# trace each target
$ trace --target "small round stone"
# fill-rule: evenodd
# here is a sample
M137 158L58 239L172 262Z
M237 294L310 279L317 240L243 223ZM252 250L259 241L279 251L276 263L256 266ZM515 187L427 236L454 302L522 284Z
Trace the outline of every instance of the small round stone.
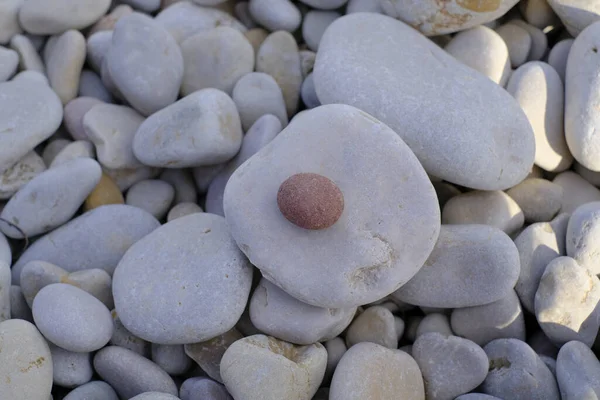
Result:
M70 392L63 400L119 400L117 395L110 385L103 381L93 381L78 387Z
M116 184L107 174L103 173L99 182L91 193L89 194L84 203L84 210L88 211L104 205L113 204L124 204L125 202L123 195Z
M338 186L328 178L314 173L299 173L292 176L283 182L279 188L277 195L277 203L281 212L287 220L304 229L317 230L329 228L339 219L344 209L344 197Z

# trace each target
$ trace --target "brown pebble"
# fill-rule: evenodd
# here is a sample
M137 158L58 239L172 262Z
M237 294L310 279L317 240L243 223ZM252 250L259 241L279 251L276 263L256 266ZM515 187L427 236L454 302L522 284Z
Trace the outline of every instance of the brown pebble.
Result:
M97 185L84 202L84 210L88 211L104 205L113 204L123 204L125 203L123 195L114 181L107 175L103 173L99 183Z
M283 182L279 188L277 196L277 202L280 210L287 220L304 229L318 230L330 227L340 218L344 208L344 201L343 194L335 183L322 175L311 173L300 173L292 176Z

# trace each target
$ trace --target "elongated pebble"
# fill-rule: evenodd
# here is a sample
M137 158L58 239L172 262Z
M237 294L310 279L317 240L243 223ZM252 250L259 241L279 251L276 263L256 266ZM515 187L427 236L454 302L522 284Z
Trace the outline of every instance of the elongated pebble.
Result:
M104 205L115 204L125 204L124 198L119 188L116 184L106 173L102 173L101 177L97 184L85 200L84 205L84 210L89 211Z
M152 344L151 348L152 360L154 362L166 372L171 375L180 375L185 373L192 365L192 360L188 357L184 351L184 345L166 345Z
M272 76L261 72L251 72L239 79L233 89L232 98L236 105L239 112L243 130L247 132L256 121L262 116L266 114L271 114L276 116L280 120L282 127L286 126L288 122L288 116L282 91L278 84Z
M10 41L10 47L19 54L19 65L21 70L32 71L36 71L45 74L45 66L40 56L27 36L18 34L12 37Z
M144 180L133 185L127 192L125 203L129 205L143 209L159 220L161 220L167 213L174 199L175 192L172 186L168 183L158 179L153 180Z
M554 45L550 51L548 58L548 63L556 70L563 81L565 83L566 74L567 62L570 51L574 41L574 39L564 39Z
M76 159L87 158L95 162L95 150L93 144L87 140L78 140L70 143L57 154L50 165L48 169L53 169L69 162Z
M577 207L590 202L600 201L600 190L591 184L579 175L571 171L566 171L557 175L552 182L562 187L563 193L561 211L563 213L572 213Z
M7 44L13 36L22 32L22 28L19 23L18 14L20 8L24 2L24 0L7 0L0 3L0 44Z
M256 22L271 31L283 31L294 32L300 26L302 17L299 9L289 0L249 0L249 10L252 17Z
M60 33L70 29L81 29L90 26L106 13L110 5L110 0L80 0L77 7L73 7L69 0L54 0L50 1L40 0L27 0L19 11L19 21L22 27L29 33L44 35L50 35Z
M527 179L506 192L519 206L523 212L524 217L526 222L549 222L559 212L562 206L563 189L558 185L548 180L536 178Z
M68 388L74 388L82 385L90 381L94 373L92 365L92 354L83 352L79 353L68 351L52 344L49 345L52 357L53 369L53 384Z
M229 394L224 386L205 377L192 377L183 382L180 388L180 396L181 400L232 400L232 398Z
M600 396L600 363L594 353L583 343L576 341L571 341L562 346L556 360L556 375L562 399L592 398Z
M80 76L86 56L86 42L85 38L79 31L73 30L69 30L57 38L55 43L46 62L47 73L50 84L52 88L58 95L64 105L77 96L80 82Z

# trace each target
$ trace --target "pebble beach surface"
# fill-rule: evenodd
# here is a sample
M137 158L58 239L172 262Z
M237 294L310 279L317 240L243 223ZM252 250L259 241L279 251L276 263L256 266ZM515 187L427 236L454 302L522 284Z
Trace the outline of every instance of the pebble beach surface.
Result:
M561 0L0 0L0 400L591 400L600 398L600 8L596 1Z

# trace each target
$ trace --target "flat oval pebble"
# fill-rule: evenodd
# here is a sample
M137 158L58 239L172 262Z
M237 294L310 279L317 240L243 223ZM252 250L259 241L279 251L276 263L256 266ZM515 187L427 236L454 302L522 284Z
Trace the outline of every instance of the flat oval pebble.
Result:
M450 336L454 335L450 325L450 321L448 316L444 314L438 313L429 313L421 320L416 330L415 339L424 334L431 333L437 333L441 334L445 336Z
M318 11L314 10L308 12L304 17L302 24L302 35L305 42L310 50L317 51L319 46L319 43L323 34L329 25L342 15L334 11Z
M519 276L519 260L517 248L508 236L496 228L483 225L442 225L438 242L425 264L413 278L393 294L394 298L412 304L431 307L456 308L489 304L506 296L516 283Z
M198 33L188 38L180 44L184 65L184 73L180 92L185 96L199 90L207 88L215 88L231 94L236 83L241 77L253 71L255 62L254 57L254 50L251 44L240 31L230 27L224 26L207 31Z
M191 171L187 169L166 169L160 174L160 179L172 185L175 191L174 204L185 203L196 203L197 199L198 199L197 192Z
M21 188L9 201L3 209L0 216L5 221L0 221L0 230L9 237L20 239L29 236L35 236L49 231L65 223L70 220L100 180L102 172L98 163L91 159L82 158L70 161L58 167L52 168L42 173Z
M32 308L33 316L37 326L47 339L53 343L67 350L75 352L89 352L97 350L105 346L110 340L113 330L112 318L108 309L97 299L83 290L68 284L56 283L47 286L40 290L35 297Z
M395 133L374 118L352 107L343 105L327 105L310 110L297 117L270 143L234 172L225 188L224 209L233 237L252 263L258 267L266 278L300 301L320 307L343 308L365 304L382 298L402 285L416 273L431 251L439 230L439 212L434 190L424 172L409 149ZM287 221L277 206L277 193L282 183L291 176L300 173L317 173L331 180L343 193L345 206L341 218L330 228L317 231L303 229ZM377 184L372 180L373 173L379 177Z
M442 223L447 224L485 224L499 229L510 235L518 231L524 225L524 215L518 204L509 196L505 193L501 191L474 191L457 195L446 202L442 212Z
M112 30L108 31L103 31L92 34L87 38L86 49L87 62L96 72L100 74L107 53L110 48L112 42L113 32Z
M563 193L561 211L563 213L573 213L578 207L587 203L600 201L600 190L588 182L583 177L572 171L566 171L557 175L552 182L562 187Z
M243 135L239 115L234 102L227 94L219 90L210 88L198 91L182 99L148 118L139 128L134 138L133 147L135 156L144 164L157 167L181 168L197 166L212 165L227 161L235 156L241 145ZM178 135L171 135L174 130Z
M594 2L581 1L577 0L547 0L549 4L565 26L569 33L575 37L576 37L588 26L599 20L600 20L600 6Z
M555 377L538 355L524 342L514 339L497 339L487 344L484 349L489 359L489 372L481 387L482 392L504 399L525 400L559 400L560 396Z
M563 82L565 82L566 74L566 70L569 53L572 46L574 42L574 39L564 39L555 44L552 48L548 55L548 63L557 71Z
M44 338L32 323L21 320L14 319L0 322L0 340L2 347L0 354L0 374L3 378L0 382L0 398L9 399L48 400L52 387L53 376L51 356L50 350Z
M259 72L252 72L239 79L233 89L232 98L237 107L244 132L247 132L256 121L262 116L267 114L271 114L279 118L282 126L286 126L288 122L288 115L286 110L285 101L281 89L273 77L267 74Z
M161 180L155 180L144 180L133 185L128 191L125 200L126 204L140 208L148 212L160 221L167 213L173 201L175 192L171 185Z
M104 15L107 11L110 5L110 0L77 0L77 5L73 7L72 0L54 0L50 1L42 0L27 0L19 10L19 21L21 25L27 32L40 35L51 35L61 33L70 29L81 29L90 26Z
M387 308L380 306L373 306L358 315L351 323L346 332L346 342L348 349L359 342L370 342L392 349L397 349L399 337L393 314Z
M337 336L345 330L352 320L356 311L354 307L342 309L331 309L315 307L301 302L292 297L270 282L263 278L254 291L249 303L250 315L253 324L261 331L269 335L288 342L304 345L326 341Z
M488 357L481 347L469 340L454 336L447 336L437 333L428 333L418 337L412 348L412 355L422 371L424 380L427 399L436 400L452 400L457 396L468 392L474 389L482 383L487 375L489 364Z
M223 379L221 375L220 367L222 358L227 349L234 343L244 337L238 330L234 328L209 340L202 342L188 344L184 345L185 354L191 358L210 378L222 383Z
M574 259L578 264L596 274L600 273L599 259L597 254L598 250L598 238L600 226L600 202L591 202L577 208L570 217L566 233L566 254Z
M503 338L513 338L524 341L526 332L524 314L518 297L512 289L505 297L492 303L480 306L453 309L450 319L452 330L458 335L474 342L483 347L492 340Z
M323 346L319 343L306 346L298 346L263 335L254 335L239 340L231 345L224 354L221 363L221 375L228 390L235 399L253 399L274 400L287 399L310 400L320 386L326 367L327 353Z
M246 305L252 277L252 269L231 237L224 218L210 214L203 213L189 215L169 222L134 245L120 261L113 278L113 292L117 311L122 322L132 333L153 343L168 344L182 344L204 341L227 331L232 328L240 317ZM171 267L167 270L163 269L166 262ZM153 255L151 259L146 258L150 251ZM221 265L217 271L214 265Z
M167 223L175 219L180 218L187 215L195 213L201 213L203 212L202 208L195 203L184 202L176 205L172 207L169 211L167 215Z
M88 140L88 138L83 125L83 121L85 114L95 106L104 103L97 99L89 97L78 97L67 103L64 109L64 124L67 130L75 140Z
M125 202L124 198L119 188L116 184L106 173L103 173L98 183L86 199L84 203L84 210L89 211L104 205L115 204L124 204Z
M92 161L95 161L95 150L93 144L87 140L78 140L70 143L57 154L54 158L52 162L49 167L51 169L67 163L73 160L81 158L85 158L92 159Z
M158 392L146 392L131 398L130 400L180 400L179 397L174 396L170 394Z
M66 104L77 96L79 87L81 73L86 57L86 42L85 37L78 31L74 30L70 30L57 37L47 60L46 65L48 77L51 87L59 96L63 104Z
M120 19L115 26L112 43L105 60L111 77L118 90L132 106L142 114L147 116L167 106L176 101L183 75L183 58L179 47L171 35L158 23L148 16L138 13L132 13Z
M321 41L314 71L314 77L317 94L322 103L344 103L356 106L387 124L402 137L415 153L427 172L450 182L481 190L505 189L518 183L526 177L533 163L535 150L533 133L526 116L513 98L495 83L461 63L403 23L374 13L358 13L339 18L329 27ZM495 112L490 114L487 104L495 104ZM488 126L483 132L480 126ZM486 101L473 101L480 98ZM391 100L397 94L397 100Z
M0 172L10 168L39 144L51 136L58 128L61 122L63 114L61 101L50 87L26 80L0 83L0 131L4 133L0 138Z
M19 66L21 70L37 72L41 73L43 78L47 82L45 75L45 66L40 56L30 39L24 35L17 34L12 37L10 43L10 47L19 54Z
M81 72L79 84L78 96L86 96L90 97L95 98L108 103L112 103L113 99L112 95L104 85L102 81L100 76L93 71L85 69Z
M398 398L416 400L425 400L425 393L423 379L417 363L412 357L403 351L389 349L373 343L364 342L356 345L349 349L344 355L337 366L331 383L329 400L341 400L388 399Z
M153 362L130 350L115 346L108 346L96 353L93 361L95 370L102 379L112 386L117 393L123 398L130 399L136 395L150 391L156 391L173 395L177 395L178 391L174 382L169 375Z
M110 385L103 381L93 381L78 387L70 392L63 400L119 400L117 395Z
M228 393L224 386L209 379L204 377L192 377L183 382L180 388L180 396L181 400L232 400L231 396Z
M98 20L90 29L88 36L89 37L98 32L106 31L110 31L114 30L114 27L120 18L133 12L133 8L126 4L120 4L115 7L108 13ZM142 2L145 0L125 0L132 2ZM156 0L146 0L152 2Z
M535 27L520 19L514 19L509 21L510 24L513 24L523 28L530 34L532 40L531 49L526 60L530 61L534 61L541 60L545 56L548 49L548 40L546 34L542 30Z
M183 345L166 345L152 344L151 351L153 363L154 362L166 372L171 375L180 375L185 373L192 365L192 360L186 355Z
M95 145L98 157L98 161L106 168L117 169L136 168L142 166L133 153L133 143L134 137L140 125L144 122L145 118L136 111L129 107L111 104L97 104L85 113L82 122L86 137Z
M264 40L259 49L256 56L256 71L265 73L271 75L280 87L283 95L288 116L294 115L297 111L302 81L302 75L300 59L297 45L295 40L291 34L283 31L277 31L272 33Z
M0 174L0 199L4 200L8 199L29 182L47 169L43 159L34 151L27 153L27 154L15 164Z
M131 245L161 225L152 215L138 208L125 205L107 205L88 212L44 236L27 248L13 266L13 284L19 284L21 270L27 262L37 260L50 262L70 272L88 269L99 268L112 274L119 261ZM88 245L94 243L93 248Z
M270 31L284 31L293 32L301 25L302 15L296 5L289 0L249 0L249 11L253 19L259 24L263 26Z
M528 31L524 28L515 24L508 23L496 28L496 31L502 38L506 42L512 67L517 68L526 62L532 49L532 38Z
M53 368L53 383L62 387L73 388L80 386L90 381L94 373L92 365L92 354L83 352L77 353L68 351L52 344L49 344L52 358Z
M536 178L527 179L506 192L519 206L523 212L524 217L526 222L548 222L560 211L562 204L563 188L548 180Z
M559 257L549 263L541 279L535 297L535 312L538 323L549 339L559 347L572 340L580 341L591 347L594 342L600 326L600 280L588 269L577 264L575 260L569 257Z
M556 375L562 399L578 399L592 398L600 396L600 363L595 355L590 348L583 343L576 341L571 341L562 346L558 354L556 362Z

